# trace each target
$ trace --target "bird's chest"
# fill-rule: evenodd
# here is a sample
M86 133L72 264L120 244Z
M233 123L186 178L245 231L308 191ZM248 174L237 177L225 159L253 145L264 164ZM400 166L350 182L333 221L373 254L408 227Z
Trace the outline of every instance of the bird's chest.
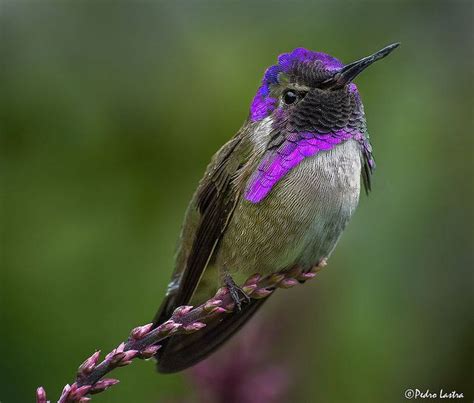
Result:
M289 259L305 266L311 266L317 263L320 259L329 257L337 242L358 204L360 188L361 162L359 144L352 139L329 151L321 153L312 158L306 159L288 175L276 190L274 203L283 219L276 225L282 230L287 226L288 235L294 242L294 247L283 253L282 260Z
M320 259L329 255L357 205L360 191L360 175L361 167L359 146L357 142L349 140L329 150L303 160L275 185L266 198L259 203L254 203L241 199L237 206L224 238L222 246L222 262L237 268L271 272L294 264L313 265Z

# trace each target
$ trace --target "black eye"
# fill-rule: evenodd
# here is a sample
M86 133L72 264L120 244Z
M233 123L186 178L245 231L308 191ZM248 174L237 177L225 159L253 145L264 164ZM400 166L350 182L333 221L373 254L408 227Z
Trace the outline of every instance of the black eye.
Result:
M289 105L295 103L299 98L298 94L290 90L289 90L284 93L283 98L284 103Z

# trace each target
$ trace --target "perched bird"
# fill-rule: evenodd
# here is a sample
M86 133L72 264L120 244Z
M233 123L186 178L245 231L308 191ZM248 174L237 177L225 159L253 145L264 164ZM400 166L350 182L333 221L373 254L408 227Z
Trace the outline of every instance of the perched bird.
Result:
M254 273L266 275L296 266L309 271L315 266L324 266L358 204L362 177L366 192L370 191L370 178L375 166L366 126L364 110L358 90L352 80L368 66L392 52L400 44L394 43L367 57L346 65L330 55L299 48L278 57L278 63L268 68L252 102L249 115L241 129L213 157L188 207L179 241L175 269L164 300L154 320L155 326L166 321L176 307L186 304L200 304L213 296L219 286L226 286L237 303L236 312L219 319L194 334L171 336L158 352L158 371L166 373L180 371L200 361L218 347L240 328L262 304L265 299L249 300L240 304L242 290L237 285Z

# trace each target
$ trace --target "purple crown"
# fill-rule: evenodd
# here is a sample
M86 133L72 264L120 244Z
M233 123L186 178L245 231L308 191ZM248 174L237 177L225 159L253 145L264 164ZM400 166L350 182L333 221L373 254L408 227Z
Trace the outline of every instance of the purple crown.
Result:
M298 64L321 62L323 68L328 71L334 71L344 66L339 60L327 54L320 52L315 52L302 48L295 48L292 52L279 55L278 60L278 64L270 66L265 72L262 83L255 96L252 102L250 110L252 120L257 121L261 120L268 116L276 107L277 99L269 96L271 84L278 84L279 73L291 73L292 69Z

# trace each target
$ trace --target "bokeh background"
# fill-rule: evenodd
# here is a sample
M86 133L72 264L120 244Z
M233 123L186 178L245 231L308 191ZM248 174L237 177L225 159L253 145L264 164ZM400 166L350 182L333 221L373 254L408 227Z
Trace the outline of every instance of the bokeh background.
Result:
M164 292L173 264L173 253L184 210L212 154L241 126L265 68L274 62L278 54L300 46L328 52L348 63L397 40L403 43L397 51L358 78L378 167L371 196L362 196L360 206L325 271L311 284L279 292L264 309L267 320L285 324L275 335L273 361L290 369L289 401L354 402L400 402L406 388L457 390L473 400L473 163L473 3L469 1L408 1L108 2L1 1L1 105L2 250L0 280L0 402L32 402L36 386L44 385L53 400L65 383L72 381L77 367L95 349L110 350L127 335L130 328L150 321ZM195 388L186 375L156 375L152 362L138 362L113 374L123 382L93 400L99 402L177 402L195 395Z

